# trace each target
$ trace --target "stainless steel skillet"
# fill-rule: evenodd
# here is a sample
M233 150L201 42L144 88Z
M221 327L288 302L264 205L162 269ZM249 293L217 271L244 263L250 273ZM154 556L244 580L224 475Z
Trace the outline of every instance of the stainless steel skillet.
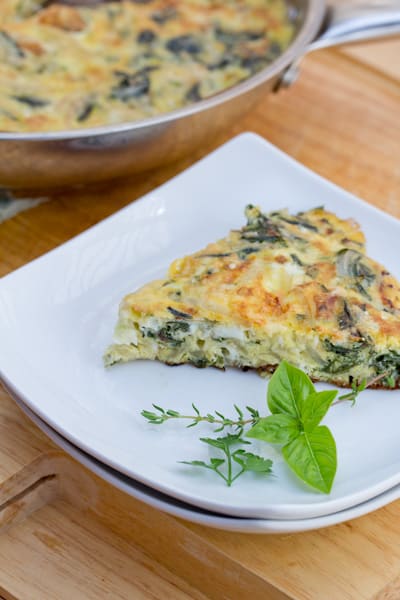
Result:
M0 186L12 189L34 189L41 190L103 181L144 171L174 160L193 151L197 146L210 140L221 130L233 123L242 115L264 94L292 82L296 77L300 60L308 52L329 46L362 41L379 37L400 34L400 0L370 0L360 3L347 2L336 6L326 6L323 0L288 0L291 17L295 23L297 32L294 40L287 50L265 69L243 82L219 94L181 109L149 119L98 128L40 133L0 133Z

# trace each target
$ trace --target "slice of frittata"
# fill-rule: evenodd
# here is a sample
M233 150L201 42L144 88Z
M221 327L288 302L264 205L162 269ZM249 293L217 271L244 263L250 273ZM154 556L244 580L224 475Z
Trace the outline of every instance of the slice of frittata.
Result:
M159 360L168 364L190 363L198 367L233 367L257 369L261 373L270 372L284 359L307 372L313 379L346 386L355 381L378 379L376 386L392 388L400 386L400 284L382 266L365 255L365 238L354 220L343 220L321 208L291 215L285 209L265 214L252 205L246 207L247 225L202 250L173 262L166 279L154 281L124 298L121 304L114 344L106 351L105 364L140 359Z

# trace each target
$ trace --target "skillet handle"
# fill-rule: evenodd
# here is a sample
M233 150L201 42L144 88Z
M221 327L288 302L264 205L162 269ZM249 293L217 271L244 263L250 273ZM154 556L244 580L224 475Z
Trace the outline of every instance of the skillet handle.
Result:
M323 48L345 44L359 43L396 35L400 35L400 0L369 0L361 2L348 2L328 5L325 21L322 30L316 40L309 45L307 52Z
M282 87L287 87L296 81L299 74L299 68L302 58L310 52L328 47L359 43L394 36L400 36L400 0L369 0L353 2L346 0L342 2L328 5L324 22L318 36L306 48L304 53L285 71L276 87L276 91Z

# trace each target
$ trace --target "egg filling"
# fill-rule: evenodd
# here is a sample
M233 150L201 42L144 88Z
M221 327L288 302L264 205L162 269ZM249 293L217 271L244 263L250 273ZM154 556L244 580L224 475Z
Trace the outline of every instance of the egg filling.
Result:
M365 254L365 238L354 220L343 220L320 208L292 215L285 210L264 214L256 207L247 206L247 225L202 250L173 262L166 279L151 282L122 300L113 344L105 354L105 365L137 359L159 360L168 364L190 363L198 367L233 367L257 369L261 374L269 373L284 359L308 373L312 378L345 386L364 379L380 387L398 387L400 383L400 285L388 271Z

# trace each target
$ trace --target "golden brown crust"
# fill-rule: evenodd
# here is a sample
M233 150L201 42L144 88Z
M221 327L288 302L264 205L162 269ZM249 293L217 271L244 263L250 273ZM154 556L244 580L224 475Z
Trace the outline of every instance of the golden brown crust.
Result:
M74 32L81 31L85 28L85 22L77 9L69 6L57 5L53 5L48 8L43 10L38 17L38 22L43 24L62 29L62 30Z
M285 359L304 369L316 380L346 386L351 376L355 381L372 380L383 375L375 384L376 388L398 387L400 383L400 284L383 267L366 255L364 237L355 221L342 219L320 208L292 215L285 210L264 214L256 207L247 207L248 224L240 230L231 231L228 236L191 255L175 260L170 267L167 278L149 283L123 300L121 307L122 322L136 322L145 339L150 330L151 340L130 353L125 347L124 356L159 358L167 362L190 362L218 366L247 366L263 371ZM181 320L185 322L186 333L166 340L164 329Z
M167 307L172 303L178 310L212 320L224 321L224 316L242 326L266 327L273 319L280 322L284 320L294 327L298 326L297 315L303 315L302 328L313 330L342 342L359 337L356 332L361 325L368 334L374 326L383 340L387 336L400 337L400 285L383 267L364 254L364 235L352 220L342 220L331 213L318 209L306 213L301 218L308 228L299 227L287 213L277 213L270 218L274 228L282 237L282 242L252 246L250 231L244 240L242 231L234 231L226 238L208 245L205 249L175 261L169 269L170 283L164 281L146 286L125 300L135 313L146 312L168 316ZM342 317L343 310L355 314L347 315L348 325ZM180 293L179 300L174 294L178 285ZM355 322L349 327L351 317ZM329 239L325 234L330 230Z
M218 93L249 77L269 64L288 46L295 32L284 0L158 0L135 1L129 0L100 2L93 6L70 6L54 3L50 6L42 0L0 0L0 131L44 131L98 126L139 120L170 111Z

